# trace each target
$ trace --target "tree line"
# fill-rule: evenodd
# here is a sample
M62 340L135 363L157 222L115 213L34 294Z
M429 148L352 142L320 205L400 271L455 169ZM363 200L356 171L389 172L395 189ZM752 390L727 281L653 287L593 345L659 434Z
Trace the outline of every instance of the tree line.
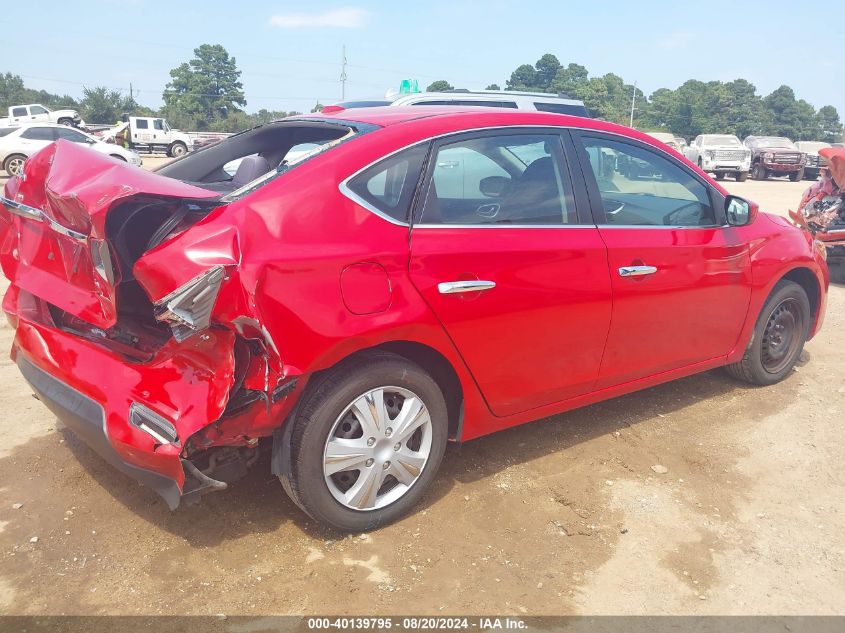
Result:
M741 139L751 134L785 136L795 140L816 140L832 142L842 141L843 126L837 111L832 105L825 105L817 111L807 101L797 98L792 88L784 84L765 97L758 95L755 86L743 78L728 82L688 80L676 89L660 88L647 97L643 92L616 74L610 73L600 76L590 76L587 68L576 63L562 64L554 54L546 53L534 64L522 64L512 72L506 84L506 90L563 93L582 100L594 117L626 125L630 123L632 100L634 104L634 127L646 131L665 131L689 138L705 133L719 133L734 134ZM452 89L448 81L439 80L428 86L429 90ZM488 89L499 89L494 83Z
M817 110L805 100L797 98L791 87L783 85L767 96L758 95L755 86L743 78L728 82L688 80L676 89L660 88L648 96L616 74L591 77L586 67L575 63L562 64L554 54L546 53L534 64L522 64L512 72L505 86L506 90L563 93L582 100L594 117L627 125L630 121L632 98L634 102L634 126L645 131L666 131L689 138L705 133L730 133L742 138L750 134L786 136L794 140L821 140L831 142L842 140L843 126L836 108L828 104ZM139 104L131 94L100 86L84 87L82 99L26 88L21 77L8 72L0 75L0 109L23 103L41 103L49 107L69 107L77 109L85 121L93 123L114 123L124 114L166 117L173 127L194 131L236 132L264 122L298 113L262 109L251 114L244 111L247 104L235 58L221 45L204 44L194 49L194 57L172 69L162 96L164 104L158 111ZM426 88L430 91L450 90L454 88L447 80L437 80ZM486 89L499 90L498 84L488 84ZM319 102L312 111L321 109Z

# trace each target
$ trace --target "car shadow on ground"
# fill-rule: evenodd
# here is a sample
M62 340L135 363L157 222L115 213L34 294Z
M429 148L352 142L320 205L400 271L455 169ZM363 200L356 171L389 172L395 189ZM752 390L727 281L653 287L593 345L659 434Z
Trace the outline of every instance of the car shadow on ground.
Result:
M506 468L570 449L582 442L651 420L658 416L666 417L706 399L753 388L737 383L720 370L714 370L500 432L462 444L450 444L437 478L417 510L421 511L448 495L455 485L475 482L495 475ZM62 489L48 491L52 495L60 495L65 506L82 505L85 499L75 502L74 498L81 494L110 502L109 495L142 519L184 539L194 547L212 546L253 534L277 531L284 523L292 522L297 530L317 539L336 539L339 533L308 518L285 494L278 479L270 474L269 455L265 453L245 478L232 484L227 490L206 495L198 504L171 511L156 495L115 470L67 430L62 430L65 445L79 463L104 490L86 494L60 482L54 482ZM96 509L102 511L102 500ZM4 470L0 459L0 474Z

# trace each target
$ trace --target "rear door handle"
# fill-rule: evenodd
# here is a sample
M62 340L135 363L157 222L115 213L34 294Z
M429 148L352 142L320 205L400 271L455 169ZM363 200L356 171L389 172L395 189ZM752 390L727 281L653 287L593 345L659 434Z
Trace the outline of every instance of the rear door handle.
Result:
M618 270L618 274L622 277L644 276L653 274L657 272L657 267L645 265L641 265L639 266L634 266L620 267Z
M495 282L479 280L469 280L465 281L443 282L438 284L438 290L440 294L450 294L472 292L477 292L492 289L496 286Z

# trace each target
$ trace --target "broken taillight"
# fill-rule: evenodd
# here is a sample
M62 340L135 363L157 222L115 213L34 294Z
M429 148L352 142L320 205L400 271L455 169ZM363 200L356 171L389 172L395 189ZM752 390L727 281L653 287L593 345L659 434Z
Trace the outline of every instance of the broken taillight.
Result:
M180 342L195 333L207 329L210 323L211 314L226 272L222 265L217 265L178 288L157 302L154 307L154 313L156 320L167 323L171 328L175 339Z

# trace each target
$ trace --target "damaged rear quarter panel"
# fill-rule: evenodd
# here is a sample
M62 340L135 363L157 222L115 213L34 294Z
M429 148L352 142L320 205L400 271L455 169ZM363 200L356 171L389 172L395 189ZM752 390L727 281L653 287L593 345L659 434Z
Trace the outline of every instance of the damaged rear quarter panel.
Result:
M253 323L252 330L263 329L265 349L282 370L277 380L304 374L295 394L313 372L329 367L357 351L394 341L409 341L424 344L441 352L458 372L468 405L486 409L466 368L440 325L408 279L409 254L408 228L389 223L340 194L337 184L366 161L366 155L348 158L359 141L355 140L282 175L256 191L217 210L180 235L143 255L135 265L135 274L154 302L216 263L226 265L227 277L213 311L213 321L233 328L234 324ZM353 314L343 301L340 276L348 266L362 263L376 264L384 270L389 281L389 309L371 314ZM265 431L267 421L255 421Z

